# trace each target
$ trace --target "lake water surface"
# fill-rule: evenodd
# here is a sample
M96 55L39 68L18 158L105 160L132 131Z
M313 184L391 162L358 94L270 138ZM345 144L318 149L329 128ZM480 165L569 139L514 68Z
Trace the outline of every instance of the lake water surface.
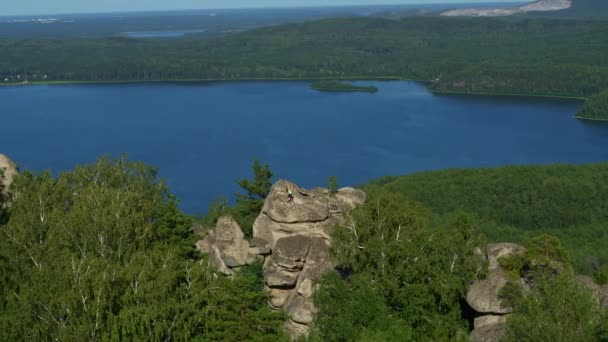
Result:
M0 152L8 155L26 169L62 171L105 155L118 156L123 153L158 167L174 193L182 200L182 208L189 213L203 213L213 199L223 195L231 197L237 189L234 179L249 176L251 162L257 158L269 163L277 178L287 178L307 187L327 185L328 176L337 175L341 185L358 185L376 177L455 167L486 167L513 164L579 163L608 161L608 124L580 122L573 117L581 105L580 101L527 98L464 96L439 96L429 93L423 85L411 82L362 82L377 85L379 93L320 93L309 89L307 82L243 82L238 83L184 84L138 84L0 87L1 125Z

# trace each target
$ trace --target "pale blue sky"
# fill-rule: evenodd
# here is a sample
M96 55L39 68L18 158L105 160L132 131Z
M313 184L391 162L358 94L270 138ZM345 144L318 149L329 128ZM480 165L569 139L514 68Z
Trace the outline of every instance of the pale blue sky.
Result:
M388 4L435 3L516 2L521 2L521 0L305 0L184 0L0 0L0 16L23 14L81 13L86 12L146 11L153 10L188 9L227 8L260 7L306 6L353 5Z

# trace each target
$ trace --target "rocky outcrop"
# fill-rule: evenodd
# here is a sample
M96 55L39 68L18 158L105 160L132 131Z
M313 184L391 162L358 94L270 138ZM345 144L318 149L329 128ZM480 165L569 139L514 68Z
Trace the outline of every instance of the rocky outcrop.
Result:
M304 189L291 182L282 180L274 184L269 195L266 200L261 213L256 220L253 226L253 232L254 238L264 242L270 247L274 248L278 240L284 237L296 235L302 235L311 238L316 237L329 240L331 229L342 220L342 214L365 202L365 195L362 191L350 188L340 189L337 194L330 196L328 189L318 188L310 190ZM293 201L289 201L288 196L289 189L293 195Z
M215 228L209 231L199 226L193 227L192 231L205 237L196 243L197 249L202 253L208 254L210 266L224 275L232 275L240 267L258 261L263 262L265 287L270 296L269 305L273 310L283 310L289 318L284 327L286 331L294 340L308 334L317 312L313 298L320 277L332 269L334 265L330 259L331 233L334 228L344 221L346 215L353 209L365 202L366 196L363 191L346 187L331 195L328 189L318 188L307 190L287 181L281 180L273 185L260 214L253 224L253 239L248 243L237 222L230 215L220 218Z
M234 273L233 269L244 266L263 259L262 255L269 253L269 250L264 248L252 247L246 239L238 223L230 216L223 216L218 221L215 228L207 232L204 238L196 243L196 247L198 251L205 254L209 254L209 263L212 268L225 275L231 275ZM199 235L205 235L204 230L200 227L193 227L193 231L197 231Z
M595 283L592 277L579 275L576 278L579 283L589 290L590 290L598 304L602 310L608 310L608 284L601 286Z
M500 341L504 334L506 329L507 316L503 315L501 316L487 315L475 319L475 327L470 336L470 340L478 342L493 342Z
M272 253L266 258L264 268L266 286L271 296L269 304L271 308L284 310L289 318L285 325L285 329L291 337L295 339L307 334L313 322L317 310L314 304L313 297L318 278L333 268L329 253L331 244L330 237L332 229L342 222L346 213L365 202L365 192L350 188L341 189L335 194L330 194L327 189L317 188L310 190L304 189L291 182L282 180L274 184L260 214L254 223L253 232L255 240L271 249ZM293 194L293 199L289 199L289 192Z
M459 9L446 11L439 14L442 16L447 16L451 17L458 16L483 17L489 17L506 16L523 13L534 12L542 12L557 11L567 9L572 6L572 0L540 0L523 6L512 8L497 8L477 9L473 8L469 9Z
M498 258L516 255L521 255L525 253L525 248L516 244L504 243L502 244L491 244L487 245L484 257L488 263L488 274L485 279L477 281L470 287L466 297L467 304L477 313L474 323L474 329L470 336L472 341L498 341L504 333L506 326L507 315L514 309L502 303L499 295L501 288L510 280L501 267ZM526 285L521 279L522 285Z
M3 196L7 196L10 187L15 177L19 172L17 165L4 154L0 154L0 169L3 175L0 179L1 183L0 190Z

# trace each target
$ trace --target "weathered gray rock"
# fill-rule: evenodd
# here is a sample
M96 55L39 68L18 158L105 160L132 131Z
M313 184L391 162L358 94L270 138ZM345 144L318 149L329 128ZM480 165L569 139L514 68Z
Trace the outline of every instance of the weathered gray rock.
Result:
M509 280L507 276L501 268L498 259L504 257L525 253L525 248L516 244L505 243L503 244L489 244L486 249L486 257L489 263L488 267L489 271L486 279L475 282L469 289L466 300L470 307L479 313L486 314L506 314L512 312L512 308L504 305L499 298L499 293L502 288Z
M204 254L209 254L211 250L211 245L209 239L209 237L205 237L205 238L196 242L196 250Z
M303 222L307 223L325 221L329 216L329 200L328 196L318 196L318 193L305 190L299 187L295 184L284 180L282 180L273 185L271 191L264 204L263 210L273 221L281 223L299 223ZM294 197L293 201L288 202L288 189L290 189Z
M480 281L476 281L469 289L466 300L470 307L474 309L476 312L486 314L506 314L512 312L512 308L504 306L499 298L499 291L508 281L507 277L501 270L496 270L489 273L486 279Z
M496 244L488 244L486 248L486 256L488 260L489 264L488 266L489 270L492 270L500 268L500 265L498 259L504 257L516 255L522 255L527 251L524 247L520 245L512 243L498 243Z
M270 255L271 253L271 249L268 247L259 247L255 246L249 248L249 253L251 254L264 256L266 255Z
M256 254L249 253L247 259L247 265L251 265L257 263L263 264L265 260L264 256Z
M310 279L304 279L299 285L297 288L297 293L303 297L306 298L311 298L313 294L314 288L314 284L312 280Z
M350 209L354 209L359 206L363 205L366 199L366 194L362 191L357 189L346 187L348 188L341 188L335 196L341 203L345 207Z
M293 340L297 340L302 337L308 335L308 334L310 330L310 326L309 325L297 323L290 319L285 323L284 327L286 331L292 339Z
M290 290L278 289L279 288L275 288L271 289L266 289L270 292L271 298L270 303L271 307L275 309L279 309L283 307L287 301L288 297L290 296L291 292Z
M306 298L301 296L297 293L292 293L287 302L285 310L292 320L297 323L310 325L313 321L316 313L316 309L312 298Z
M8 194L9 189L15 178L19 172L17 165L4 154L0 154L0 170L3 175L0 179L1 182L0 191L3 191L4 195Z
M497 342L501 340L504 335L506 331L506 320L505 323L490 324L484 325L479 328L474 329L470 334L470 338L472 342Z
M280 181L273 185L260 214L253 225L254 243L251 245L268 247L271 252L266 258L264 265L266 285L270 293L270 306L275 309L282 308L290 318L284 327L293 340L307 334L317 312L312 299L315 291L315 281L334 267L329 258L331 230L345 221L345 214L365 202L365 192L351 188L340 189L337 194L331 195L327 189L319 188L308 190L299 187L295 184L287 181ZM294 197L292 201L287 197L290 190Z
M272 187L263 207L262 212L255 221L253 227L254 238L267 243L272 249L280 238L296 235L303 235L311 238L320 237L329 240L332 228L341 222L345 213L364 202L366 194L362 191L351 188L341 189L336 195L331 196L328 190L319 188L308 190L301 188L295 184L287 181L281 180ZM288 189L290 189L294 197L293 201L288 201Z
M239 267L247 264L249 253L249 242L244 239L244 235L238 223L230 216L224 216L219 219L214 232L213 243L220 250L223 261L229 267Z
M267 285L271 288L293 288L296 284L300 272L294 272L288 271L280 267L273 266L266 269L265 274L265 281Z
M591 292L598 305L602 305L601 300L600 293L601 287L595 283L594 279L592 277L583 275L579 275L575 277L577 281Z
M225 275L233 275L234 273L231 269L226 266L221 256L221 254L219 250L216 246L212 246L210 249L209 258L209 263L212 268Z
M258 258L258 254L252 254L251 251L258 252L258 250L251 250L248 241L244 239L244 235L238 223L230 216L224 216L219 219L214 230L208 230L202 234L206 234L204 238L196 242L196 249L203 254L209 254L210 258L210 265L215 268L221 273L229 275L233 274L232 268L244 266L259 261L263 261L263 257ZM261 248L259 252L267 252Z
M507 315L488 315L484 316L478 317L474 319L474 325L475 329L478 329L489 325L506 324L507 319Z
M291 270L300 270L303 268L310 246L310 239L307 237L299 235L282 238L277 241L274 251L273 260L277 266L279 266L284 269Z

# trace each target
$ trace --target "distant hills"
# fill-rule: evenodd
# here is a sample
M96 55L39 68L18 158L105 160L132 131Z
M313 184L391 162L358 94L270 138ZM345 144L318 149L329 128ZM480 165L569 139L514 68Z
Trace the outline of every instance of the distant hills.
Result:
M533 12L547 12L564 10L572 7L572 0L541 0L526 5L510 8L495 8L481 9L475 8L451 10L443 12L439 15L444 16L461 16L486 17L507 16L517 14Z
M573 17L596 18L608 18L608 1L604 0L539 0L523 6L508 8L482 8L454 9L446 11L440 13L441 16L454 17L460 16L477 17L493 17L518 15L531 16Z

